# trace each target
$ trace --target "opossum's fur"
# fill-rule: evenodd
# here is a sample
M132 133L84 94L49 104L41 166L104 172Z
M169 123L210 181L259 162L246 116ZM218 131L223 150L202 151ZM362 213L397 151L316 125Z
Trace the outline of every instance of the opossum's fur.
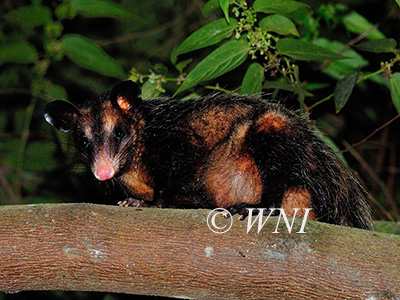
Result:
M252 97L221 93L185 101L161 98L144 101L140 99L138 85L129 81L118 83L111 91L94 99L86 101L76 107L67 102L58 100L47 105L45 115L50 124L61 130L67 131L72 130L78 149L87 164L95 172L99 155L106 158L116 171L114 176L126 186L132 198L165 207L190 208L204 208L225 207L234 212L249 207L268 208L281 207L288 211L295 207L313 209L309 217L324 222L368 229L372 229L371 214L366 200L367 192L353 172L307 126L304 119L287 111L275 103L269 103Z

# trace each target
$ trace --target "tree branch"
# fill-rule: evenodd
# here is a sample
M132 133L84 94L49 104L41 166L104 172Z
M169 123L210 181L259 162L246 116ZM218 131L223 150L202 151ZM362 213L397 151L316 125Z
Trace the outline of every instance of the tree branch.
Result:
M203 299L296 299L305 297L309 299L349 299L381 297L400 297L400 236L386 234L307 221L304 234L295 233L300 228L301 220L296 221L292 233L288 233L283 221L279 228L280 233L271 233L275 230L277 218L270 218L260 233L254 228L247 234L247 221L238 221L235 215L232 228L225 234L216 234L209 230L206 219L210 210L189 210L146 208L141 209L87 204L39 204L39 205L0 206L0 291L15 292L27 290L50 290L99 291Z

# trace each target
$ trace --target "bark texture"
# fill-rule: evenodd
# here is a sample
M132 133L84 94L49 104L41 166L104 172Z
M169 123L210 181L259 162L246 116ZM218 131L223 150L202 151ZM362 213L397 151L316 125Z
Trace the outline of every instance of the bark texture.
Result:
M385 299L400 299L400 236L330 225L307 220L304 234L296 233L301 227L301 219L296 221L291 234L282 222L277 233L271 233L276 230L277 217L271 218L258 234L256 225L247 233L248 220L240 221L234 215L232 228L224 234L217 234L211 231L207 225L208 210L182 210L147 208L140 209L88 204L39 204L41 205L0 206L0 291L13 292L31 290L100 291L200 299ZM218 216L217 222L231 222Z

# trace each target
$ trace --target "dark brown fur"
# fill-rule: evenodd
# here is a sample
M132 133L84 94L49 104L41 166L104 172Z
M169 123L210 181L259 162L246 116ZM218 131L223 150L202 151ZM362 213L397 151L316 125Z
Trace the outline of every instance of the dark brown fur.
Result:
M196 100L181 101L161 98L143 102L139 96L140 90L136 84L128 81L119 83L109 92L76 107L69 103L58 100L47 105L45 115L48 122L63 131L72 130L78 149L93 172L100 180L116 179L123 183L131 197L125 204L152 204L164 207L191 208L208 208L223 207L243 213L246 207L284 208L287 215L291 215L294 208L312 208L308 218L330 223L372 229L371 217L366 198L367 193L361 183L330 149L306 126L301 118L286 112L279 107L250 97L227 94L216 94Z

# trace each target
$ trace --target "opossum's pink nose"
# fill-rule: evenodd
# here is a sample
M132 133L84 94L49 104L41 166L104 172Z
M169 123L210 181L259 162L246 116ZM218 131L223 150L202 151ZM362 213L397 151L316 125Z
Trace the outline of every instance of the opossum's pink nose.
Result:
M94 174L97 179L101 181L103 181L111 179L115 175L115 171L110 161L105 159L102 157L101 157L98 162L97 166L95 166Z
M98 169L95 175L98 180L103 181L110 179L114 176L114 170L113 168L109 168L106 167Z

